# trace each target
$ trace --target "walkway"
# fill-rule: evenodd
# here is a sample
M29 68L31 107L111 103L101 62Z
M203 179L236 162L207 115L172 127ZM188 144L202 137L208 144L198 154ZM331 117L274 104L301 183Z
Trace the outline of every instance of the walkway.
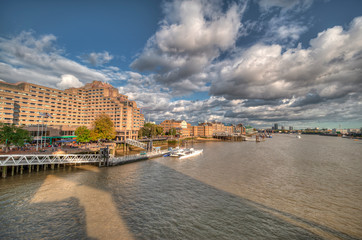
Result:
M150 152L149 152L144 155L137 154L133 155L129 155L121 157L112 157L109 159L109 163L111 166L134 162L142 160L150 159L151 158L160 157L170 151L166 150L162 150L164 151Z

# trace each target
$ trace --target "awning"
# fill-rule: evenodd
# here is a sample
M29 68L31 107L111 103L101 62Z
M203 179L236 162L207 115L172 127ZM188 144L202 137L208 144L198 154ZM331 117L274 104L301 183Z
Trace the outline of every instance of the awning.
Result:
M64 139L72 138L72 143L74 139L75 142L77 137L78 136L43 136L43 140L45 137L45 139L49 139L51 145L54 139L61 139L63 140ZM60 141L55 141L58 142Z
M75 138L78 136L50 136L52 137L47 136L43 136L43 138L59 139L71 138Z

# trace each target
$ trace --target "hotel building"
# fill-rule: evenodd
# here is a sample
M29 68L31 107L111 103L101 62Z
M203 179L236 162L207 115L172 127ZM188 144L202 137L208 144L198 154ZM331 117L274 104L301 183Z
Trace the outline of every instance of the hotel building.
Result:
M108 114L111 118L117 131L116 140L133 139L138 139L138 130L144 125L144 118L139 109L135 101L130 101L127 96L119 93L119 91L110 84L98 81L95 81L79 88L71 88L64 90L60 90L29 83L21 82L13 84L4 82L0 82L0 122L8 123L18 125L25 125L25 129L29 130L33 136L37 136L39 124L46 125L47 129L44 133L45 136L57 136L61 137L74 134L75 129L80 126L86 126L91 129L92 123L99 114L104 113Z

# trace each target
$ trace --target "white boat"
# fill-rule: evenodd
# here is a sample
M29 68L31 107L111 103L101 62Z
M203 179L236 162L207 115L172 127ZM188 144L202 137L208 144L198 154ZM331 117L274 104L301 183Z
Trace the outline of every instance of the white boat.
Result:
M171 151L169 156L172 157L180 157L178 156L183 155L184 151L188 149L181 149L178 147L176 148Z
M299 135L297 135L296 138L300 139L302 137Z
M183 159L199 155L200 154L204 151L202 150L204 149L196 150L192 148L191 148L187 150L185 150L179 155L179 159Z

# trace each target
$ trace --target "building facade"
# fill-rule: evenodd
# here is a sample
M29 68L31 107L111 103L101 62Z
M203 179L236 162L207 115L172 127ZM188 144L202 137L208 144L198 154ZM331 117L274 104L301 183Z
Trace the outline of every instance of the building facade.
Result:
M192 128L193 136L202 137L207 137L209 138L213 136L213 127L209 125L205 124L204 125L194 126L192 126Z
M225 126L225 124L218 122L204 122L206 123L201 123L200 122L198 126L192 126L192 132L193 136L206 137L211 137L215 134L229 134L227 135L236 134L245 134L245 127L241 124L235 125L237 126L231 125Z
M161 125L159 126L163 127L164 133L169 133L172 128L176 129L176 132L180 132L183 129L187 129L188 125L192 126L185 121L183 120L178 121L173 119L171 120L165 120L159 124Z
M39 125L41 125L45 136L57 134L61 135L73 135L76 128L80 126L86 126L90 128L93 122L98 115L104 113L110 116L117 132L117 139L122 140L129 138L137 139L138 135L138 130L143 127L144 119L135 101L130 101L127 96L119 93L117 89L110 84L98 81L95 81L79 88L72 88L64 90L60 90L29 83L21 82L13 84L4 82L0 82L0 121L6 123L18 125L24 125L34 136L34 131L39 132ZM43 129L45 124L47 130Z

